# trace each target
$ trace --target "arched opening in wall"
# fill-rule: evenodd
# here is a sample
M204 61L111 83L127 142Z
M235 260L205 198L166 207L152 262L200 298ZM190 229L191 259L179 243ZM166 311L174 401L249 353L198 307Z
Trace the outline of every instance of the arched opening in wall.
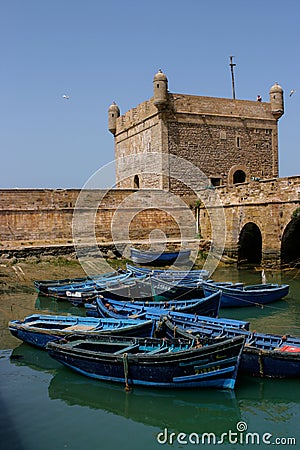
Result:
M140 176L136 175L134 177L134 188L138 189L140 186L140 182L139 177Z
M242 228L239 239L238 248L238 265L255 265L261 263L262 255L262 238L260 230L258 226L254 222L249 222Z
M296 218L293 218L286 227L282 237L281 250L281 264L283 265L296 266L300 267L300 217Z
M234 172L233 177L233 184L242 183L244 183L246 180L246 175L244 171L242 170L238 170Z

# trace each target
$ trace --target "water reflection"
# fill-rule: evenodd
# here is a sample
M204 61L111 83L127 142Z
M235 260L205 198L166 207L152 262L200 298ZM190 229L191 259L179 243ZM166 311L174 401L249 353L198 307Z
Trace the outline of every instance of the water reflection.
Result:
M60 315L61 314L67 314L81 316L85 316L85 308L81 307L77 307L71 304L70 302L57 300L45 296L39 295L36 300L35 305L36 310L41 311L44 313Z
M300 404L300 385L298 379L282 380L263 379L247 377L243 377L238 382L236 393L237 398L241 412L242 418L248 425L249 430L263 434L267 432L272 434L275 438L282 436L294 438L299 442L300 436L298 422L299 424Z
M213 431L219 433L234 426L240 417L240 413L234 392L210 390L159 390L137 387L128 393L124 390L124 386L86 379L63 368L55 374L50 383L48 391L51 399L60 399L68 405L75 405L84 406L95 409L101 409L108 412L125 417L144 424L162 428L166 427L176 432L182 431L189 432L198 431L196 432Z
M53 373L56 369L61 368L60 364L50 357L46 351L36 348L25 343L22 343L17 347L13 350L10 356L10 362L18 366L25 366L29 367L34 370Z

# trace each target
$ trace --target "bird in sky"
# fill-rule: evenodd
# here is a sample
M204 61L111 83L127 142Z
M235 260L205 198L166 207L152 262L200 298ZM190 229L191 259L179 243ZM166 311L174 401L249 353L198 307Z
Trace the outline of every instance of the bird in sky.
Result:
M291 97L296 91L295 89L292 89L290 92L289 96Z
M70 100L70 96L65 94L62 95L63 98L68 100L69 98Z

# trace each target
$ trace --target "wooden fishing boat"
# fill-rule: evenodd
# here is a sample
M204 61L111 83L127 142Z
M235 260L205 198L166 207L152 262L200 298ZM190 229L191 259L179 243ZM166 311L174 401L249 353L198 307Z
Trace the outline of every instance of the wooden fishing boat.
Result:
M280 285L278 284L265 284L249 285L247 286L242 283L221 282L205 281L202 284L205 295L210 295L220 289L222 291L221 302L221 307L239 307L264 305L280 299L288 295L289 289L289 285L285 284Z
M164 388L187 388L204 387L209 388L230 389L234 388L240 358L245 339L241 336L231 339L222 340L200 339L171 339L139 338L108 336L80 336L74 335L62 340L49 342L46 348L50 356L64 365L86 376L96 379L124 383L127 388L137 385Z
M130 248L130 258L134 263L143 264L171 265L175 262L179 262L186 261L190 258L191 250L189 249L178 251L166 251L162 252L158 251L144 251L134 248Z
M60 301L67 301L76 306L83 306L86 302L90 302L97 297L97 296L107 292L111 298L127 300L129 298L152 298L152 288L150 284L142 281L146 276L141 275L138 279L131 276L124 277L111 280L111 279L95 284L86 283L79 286L75 285L70 285L66 290L65 286L62 287L48 288L47 294L42 294Z
M166 279L172 281L176 281L180 280L201 282L203 280L208 278L209 274L207 270L202 269L196 270L197 269L191 270L184 270L162 269L158 269L143 267L139 267L131 265L127 263L126 266L127 270L134 274L153 275L156 277Z
M202 287L202 283L200 282L189 283L185 284L180 281L174 281L174 282L161 279L151 275L144 275L143 278L121 281L117 287L110 287L98 292L107 298L127 300L130 299L134 300L163 302L177 300L183 300L204 298L204 293Z
M104 314L109 314L109 317L118 319L119 315L123 313L123 317L128 314L132 313L132 316L144 319L147 317L157 321L162 317L166 316L172 319L176 323L185 323L186 326L197 327L199 328L204 327L210 327L218 332L217 334L221 333L224 327L235 328L245 330L249 330L250 322L225 318L215 318L201 315L189 314L185 312L174 311L170 309L168 310L160 308L149 308L147 312L141 305L131 305L131 308L127 308L113 310L112 306L109 312L106 311L107 307L106 306L102 312L97 312L97 308L95 304L86 304L85 306L87 315L90 316L99 317L99 313L104 317L108 317ZM208 337L212 332L213 331L208 331Z
M98 295L102 295L112 299L128 301L128 299L146 301L165 301L195 299L204 298L204 294L201 282L184 284L180 282L171 282L148 275L141 275L137 278L131 277L124 279L120 279L116 281L103 283L96 286L89 285L79 288L71 286L67 289L61 288L49 288L47 295L57 300L68 301L75 306L81 306L88 302L93 301Z
M41 315L35 314L26 317L24 320L13 320L9 322L9 329L12 335L27 343L44 349L49 341L58 339L71 334L78 333L92 335L101 333L106 334L137 336L151 336L156 325L150 320L140 320L128 319L124 317L121 319L99 318L70 316L63 316Z
M138 300L133 302L136 306L136 304L148 308L159 308L166 309L172 311L180 311L181 313L199 315L210 317L218 317L220 305L221 295L221 291L220 291L206 297L193 298L184 300L176 299L171 300L167 301L142 301Z
M153 312L157 318L156 310L160 311L160 314L166 314L170 311L179 311L182 313L201 315L209 317L217 317L219 310L221 294L217 292L211 296L199 299L185 300L180 301L176 300L168 302L135 301L128 301L126 302L112 299L100 296L91 304L85 305L87 314L88 316L99 317L105 317L120 318L126 316L131 316L152 318Z
M196 298L204 297L204 291L202 287L202 281L198 282L190 282L186 283L182 281L172 281L156 277L155 275L150 277L151 288L156 300L167 301L176 299L177 300L184 300Z
M300 378L300 337L295 337L287 335L283 336L272 334L253 332L244 329L224 326L220 328L203 322L201 325L194 323L182 320L174 313L173 317L164 318L156 329L159 330L165 326L169 331L169 336L185 337L193 335L202 337L223 338L231 338L241 335L245 337L245 343L239 368L239 372L253 376L271 378ZM163 330L164 336L167 330Z
M118 319L127 318L134 318L146 320L147 313L145 309L142 305L136 305L130 302L121 301L121 305L115 307L111 302L115 301L111 299L106 299L99 295L93 303L89 303L85 304L86 314L89 317L97 317Z
M34 285L38 292L41 293L44 291L47 292L49 287L68 286L72 284L76 284L85 283L85 282L90 280L90 278L88 277L80 277L76 278L69 278L53 280L34 280Z
M35 280L34 285L37 290L40 294L47 295L63 293L67 290L78 290L82 289L91 290L95 288L100 287L109 283L116 283L121 280L124 280L130 277L132 274L129 270L124 273L115 271L97 276L93 277L86 277L69 279L69 278L57 280Z
M228 318L215 318L198 315L184 313L176 311L169 311L166 315L161 314L159 310L153 310L151 315L153 319L160 319L164 317L168 318L175 324L191 330L195 329L199 329L208 330L206 335L210 336L214 331L217 337L223 331L224 327L227 328L232 328L240 330L249 330L250 324L248 321L245 321Z
M98 290L93 288L94 289L80 290L67 290L63 292L49 292L46 296L59 301L67 301L74 306L84 306L85 303L91 302L103 291L102 289ZM43 295L42 293L38 295Z

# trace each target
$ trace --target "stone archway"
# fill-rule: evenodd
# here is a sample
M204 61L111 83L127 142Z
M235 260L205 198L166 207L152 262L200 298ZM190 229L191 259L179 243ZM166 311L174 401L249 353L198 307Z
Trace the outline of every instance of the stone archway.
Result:
M240 233L238 245L238 265L247 264L261 264L262 256L262 237L261 232L258 226L254 222L249 222L243 227Z
M300 266L300 217L296 217L291 220L288 224L285 229L282 237L281 248L281 264L285 265L286 264L292 266Z
M247 168L245 165L235 165L230 168L230 169L228 173L228 184L231 185L238 183L241 183L249 181L249 176Z

